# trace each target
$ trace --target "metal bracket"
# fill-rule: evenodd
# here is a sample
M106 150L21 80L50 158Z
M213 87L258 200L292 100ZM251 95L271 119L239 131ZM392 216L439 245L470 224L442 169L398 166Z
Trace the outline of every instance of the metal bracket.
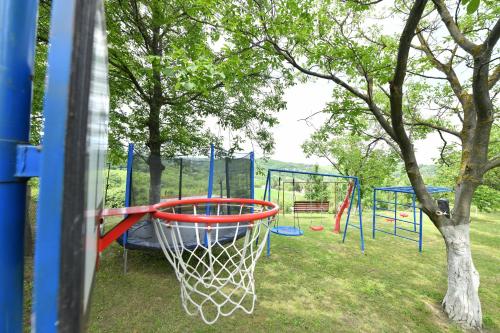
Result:
M22 145L18 145L16 149L16 169L15 176L25 178L35 177L39 177L40 173L41 151L41 146Z

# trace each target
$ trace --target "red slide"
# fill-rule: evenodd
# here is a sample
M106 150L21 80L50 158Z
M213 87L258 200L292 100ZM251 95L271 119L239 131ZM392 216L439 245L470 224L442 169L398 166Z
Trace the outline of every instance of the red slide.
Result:
M335 220L334 233L340 233L340 224L341 218L345 209L349 206L351 194L353 190L354 182L351 181L349 184L348 190L344 199L344 200L340 206L337 213L335 217Z

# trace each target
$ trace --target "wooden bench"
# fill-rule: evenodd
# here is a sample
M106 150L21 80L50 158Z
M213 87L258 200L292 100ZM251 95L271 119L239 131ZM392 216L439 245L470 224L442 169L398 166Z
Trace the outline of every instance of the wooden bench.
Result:
M295 201L293 204L293 209L294 213L325 213L329 211L329 201Z

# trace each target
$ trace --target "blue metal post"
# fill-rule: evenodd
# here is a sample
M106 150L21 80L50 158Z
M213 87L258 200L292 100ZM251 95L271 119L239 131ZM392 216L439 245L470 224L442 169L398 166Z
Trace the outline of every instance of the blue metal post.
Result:
M372 211L373 209L372 226L372 238L375 239L376 229L376 209L377 205L376 196L376 189L374 189L373 196L373 206Z
M212 145L211 143L210 151L210 155L209 174L208 185L207 198L211 198L212 197L213 189L214 167L215 158L214 155L215 152L213 143ZM208 247L208 231L205 231L204 240L205 246ZM210 204L207 204L205 212L207 216L208 215L210 214Z
M266 177L266 182L264 191L264 195L262 199L262 200L266 200L266 196L267 192L268 184L270 178L269 177L269 170L268 173ZM265 255L269 256L270 254L269 241L271 240L267 239L266 241L268 242L267 247L267 254ZM256 243L255 245L258 245L259 240L259 236L257 236Z
M397 203L397 192L394 192L394 235L397 235Z
M412 199L413 216L414 226L414 231L416 231L416 196L417 195L413 194Z
M358 182L357 186L358 196L357 194L358 202L358 209L359 219L360 239L360 244L362 253L364 253L365 246L364 241L363 227L362 220L362 212L361 197L361 193L360 195L361 188L359 182Z
M265 198L266 192L268 197L267 200L270 201L271 201L271 171L268 171L266 183L266 187L264 196L264 200ZM271 232L268 233L267 242L267 255L269 258L270 254L270 248L271 236Z
M215 160L214 153L214 146L215 145L211 144L210 153L210 157L209 174L208 185L207 198L211 198L212 197L213 189L214 169L214 164ZM207 204L207 216L209 212L209 207Z
M420 218L419 235L419 252L422 252L423 234L423 228L422 230L423 224L423 218L422 209L420 209Z
M0 158L0 332L22 332L23 314L23 281L24 259L24 239L26 196L26 179L15 178L16 162L16 145L28 143L31 104L32 82L38 4L38 0L2 0L0 4Z
M133 161L134 151L134 145L133 143L129 143L128 147L127 162L126 181L125 202L124 201L125 207L130 207L131 203L132 188L131 190L132 182ZM128 235L128 230L124 233L123 240L123 246L126 250L126 246Z
M255 199L255 177L254 173L255 169L255 164L254 166L255 160L254 153L253 150L250 154L250 185L251 191L250 196L251 194L251 199Z
M344 232L342 240L342 242L345 242L345 240L347 232L350 216L352 205L354 199L354 195L357 187L358 181L358 180L359 179L355 178L354 182L353 192L352 190L349 206L346 221L344 228Z

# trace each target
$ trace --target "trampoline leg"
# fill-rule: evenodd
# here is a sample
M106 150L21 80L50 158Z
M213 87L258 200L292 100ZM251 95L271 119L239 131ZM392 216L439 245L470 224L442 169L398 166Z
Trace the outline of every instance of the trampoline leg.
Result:
M123 269L124 269L123 273L126 274L127 272L128 264L127 266L128 260L128 251L126 247L124 248L123 259Z

